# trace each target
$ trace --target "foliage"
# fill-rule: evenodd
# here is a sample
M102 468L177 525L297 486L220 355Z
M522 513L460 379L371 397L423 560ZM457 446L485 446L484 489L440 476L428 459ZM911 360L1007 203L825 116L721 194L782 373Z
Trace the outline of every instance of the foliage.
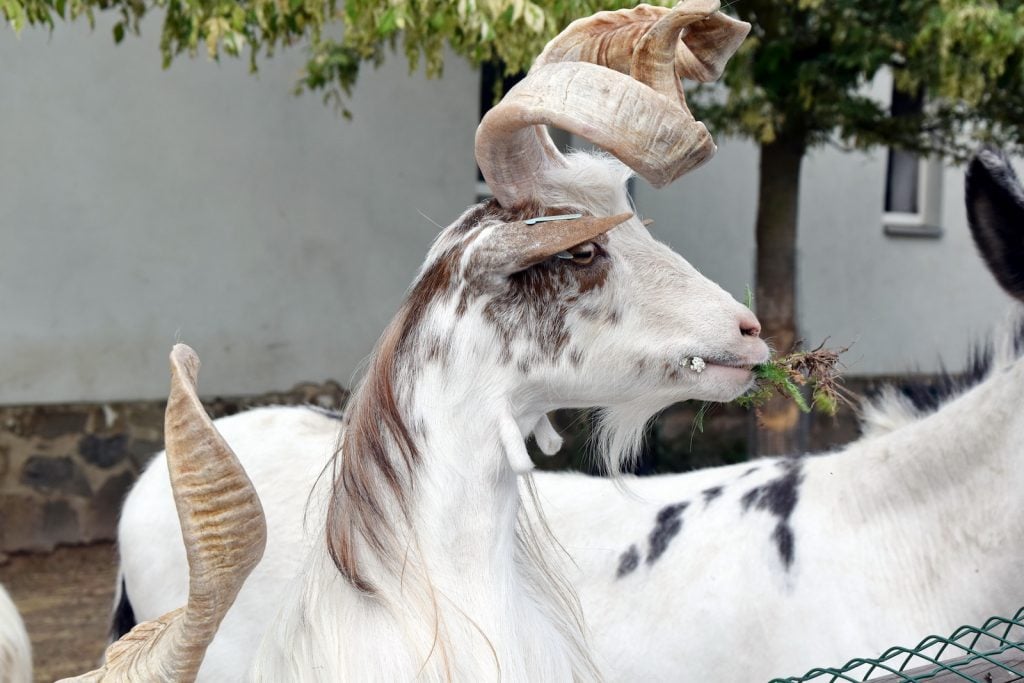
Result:
M281 47L298 44L307 45L309 54L305 70L296 86L296 92L318 91L343 110L364 62L379 66L387 48L404 50L411 72L424 63L428 78L442 75L446 44L457 54L469 59L475 65L493 61L504 63L507 75L526 70L546 43L571 21L603 9L615 9L636 4L627 1L575 0L387 0L350 0L341 4L335 0L57 0L0 0L0 11L16 33L31 25L53 28L56 20L84 17L94 26L96 11L115 12L120 16L112 31L115 42L121 42L128 33L138 33L141 19L156 9L164 12L160 47L165 68L183 53L194 57L200 50L216 61L223 54L235 57L247 54L252 71L258 70L259 58L271 57Z
M757 381L756 387L736 401L741 405L757 409L763 405L776 393L794 401L802 412L810 412L812 408L827 415L836 415L841 399L838 369L839 357L846 349L834 350L826 348L822 345L813 350L793 352L783 357L773 359L754 368ZM811 391L811 405L804 396L803 389L806 385Z
M856 149L881 144L962 158L977 146L964 133L1021 149L1024 144L1024 130L1019 125L1024 107L1020 84L1024 78L1024 2L1017 0L833 0L742 0L733 7L739 17L753 24L751 35L731 62L723 80L729 91L724 95L719 87L701 86L691 99L711 129L769 143L782 136L799 142L805 150L834 140ZM868 85L884 67L891 70L901 91L929 93L928 104L921 114L894 117L868 91Z
M728 9L753 24L754 30L726 71L727 96L717 87L698 87L692 102L716 133L734 133L765 143L785 134L804 140L806 149L833 139L856 148L895 143L911 149L963 156L974 145L960 134L968 127L978 136L1024 148L1024 94L1019 86L1024 72L1024 0L739 0ZM527 69L545 43L572 20L601 10L633 5L629 0L391 0L150 0L0 0L0 11L16 32L30 25L53 27L55 20L85 17L92 24L97 10L120 15L112 31L115 42L139 30L140 19L156 9L164 13L160 47L165 67L180 55L204 52L211 58L247 55L252 69L284 45L307 45L310 55L296 91L318 91L343 109L364 63L379 64L389 48L403 50L411 71L423 64L428 77L441 75L447 47L476 64L499 60L510 74ZM886 66L895 72L899 85L911 92L923 88L934 97L924 115L893 118L864 88ZM655 4L673 4L671 0L654 0Z

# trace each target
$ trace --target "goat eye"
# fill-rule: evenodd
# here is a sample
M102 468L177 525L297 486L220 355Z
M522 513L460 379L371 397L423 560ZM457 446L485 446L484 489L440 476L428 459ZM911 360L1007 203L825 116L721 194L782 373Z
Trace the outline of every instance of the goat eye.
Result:
M564 260L571 260L574 264L581 265L588 265L592 263L597 253L597 247L593 242L588 242L571 248L557 255Z

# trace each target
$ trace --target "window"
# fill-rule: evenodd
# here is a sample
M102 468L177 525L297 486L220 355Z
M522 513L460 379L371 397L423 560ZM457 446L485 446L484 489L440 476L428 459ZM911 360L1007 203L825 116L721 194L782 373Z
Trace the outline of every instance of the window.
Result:
M883 219L884 230L887 235L915 237L940 237L942 233L940 223L942 180L942 165L937 159L923 158L911 152L891 147L888 154ZM913 115L920 112L924 103L923 92L909 93L900 90L893 85L890 115L894 117Z

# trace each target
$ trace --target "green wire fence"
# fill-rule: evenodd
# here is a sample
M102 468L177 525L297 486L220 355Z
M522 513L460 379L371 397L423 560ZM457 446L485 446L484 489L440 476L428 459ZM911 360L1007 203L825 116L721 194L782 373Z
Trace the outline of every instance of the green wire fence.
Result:
M837 681L850 682L894 683L910 681L927 681L931 683L949 683L967 681L977 683L1010 683L1024 681L1024 608L1020 608L1012 618L992 617L982 627L962 626L949 637L928 636L912 649L901 647L890 648L877 659L853 659L841 668L817 668L798 678L775 679L770 683L833 683Z

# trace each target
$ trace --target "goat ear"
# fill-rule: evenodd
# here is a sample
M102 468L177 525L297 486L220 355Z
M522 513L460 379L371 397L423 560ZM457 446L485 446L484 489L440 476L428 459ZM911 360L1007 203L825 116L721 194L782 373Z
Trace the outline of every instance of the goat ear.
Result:
M486 229L476 240L464 269L464 277L471 282L483 282L495 276L505 276L522 271L547 259L560 252L593 239L632 218L633 214L628 212L609 217L586 217L538 222L531 225L524 221L500 224Z
M983 149L975 155L968 166L965 191L968 220L975 243L997 281L1012 296L1024 302L1024 191L1006 155L995 149Z

